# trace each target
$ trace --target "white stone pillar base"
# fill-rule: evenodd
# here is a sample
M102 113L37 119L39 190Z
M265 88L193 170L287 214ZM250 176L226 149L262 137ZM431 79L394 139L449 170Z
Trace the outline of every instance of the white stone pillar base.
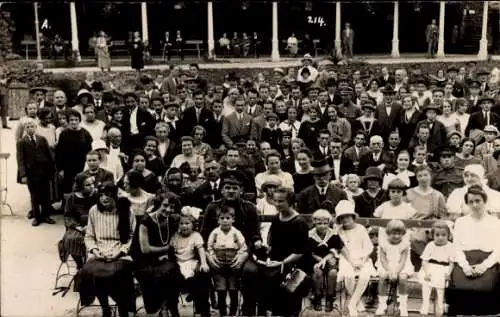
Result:
M438 46L436 56L439 57L445 57L444 46L444 41L440 40L438 42Z
M481 39L480 42L480 46L478 54L478 58L486 60L488 57L488 40L486 39Z
M392 40L392 46L391 57L395 58L399 58L400 57L399 46L399 40Z
M342 50L341 41L339 40L335 40L335 50L336 56L340 58L343 54L342 55Z
M272 61L278 61L280 60L279 45L279 41L277 40L273 40L272 43L272 48L271 57Z

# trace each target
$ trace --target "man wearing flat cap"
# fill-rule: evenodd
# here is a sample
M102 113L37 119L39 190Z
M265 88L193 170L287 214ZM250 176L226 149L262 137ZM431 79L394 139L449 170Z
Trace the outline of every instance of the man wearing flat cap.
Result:
M30 94L31 94L34 101L37 105L38 109L40 109L46 107L53 107L53 105L46 101L48 91L46 88L40 87L35 87L30 90Z
M297 201L298 205L297 211L302 214L311 214L324 206L325 201L330 201L335 207L339 201L347 199L347 196L345 192L337 186L330 183L332 176L332 168L328 163L327 159L322 159L313 161L312 164L313 169L312 173L314 178L315 184L307 187L299 193Z
M464 186L463 175L463 171L459 170L455 165L455 151L449 147L445 147L440 150L439 155L439 167L436 171L433 178L432 187L443 194L446 199L451 193L455 189Z
M260 221L257 208L254 204L241 198L245 176L240 171L227 171L221 174L220 181L221 191L223 198L210 203L206 208L200 232L206 242L212 230L218 227L218 212L224 206L233 208L235 213L233 226L237 229L241 231L252 255L257 250L261 249L263 244L260 229ZM242 287L241 289L244 301L242 308L242 316L255 316L256 306L258 298L258 267L251 256L240 255L236 258L233 265L238 268L242 268Z
M494 151L494 146L493 141L500 135L499 131L497 127L492 125L487 125L483 130L485 141L485 142L478 144L475 149L475 156L480 158L484 160L484 158L488 155L492 155Z

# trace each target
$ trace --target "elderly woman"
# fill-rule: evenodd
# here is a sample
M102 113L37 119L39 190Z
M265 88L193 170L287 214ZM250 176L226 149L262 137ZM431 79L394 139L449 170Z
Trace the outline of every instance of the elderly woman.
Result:
M193 128L192 135L194 146L193 150L196 155L198 155L202 156L205 160L212 156L212 149L209 144L203 142L204 138L206 137L207 133L206 129L202 126L198 125Z
M302 303L301 297L305 294L296 293L292 293L285 291L281 284L286 274L292 271L294 267L302 268L306 261L302 257L308 254L309 250L308 239L308 229L307 225L292 207L294 200L294 193L290 188L280 187L274 191L273 198L276 207L279 213L273 220L269 232L268 238L270 254L267 262L259 260L257 262L262 270L266 283L262 290L268 296L262 296L266 301L263 305L272 311L273 316L299 316Z
M97 193L94 186L94 178L85 173L81 173L75 177L74 190L67 199L64 216L65 220L66 231L60 243L60 253L65 256L70 255L74 260L78 269L82 268L85 261L86 251L84 239L89 211L91 207L97 204Z
M489 213L487 204L489 200L488 194L478 185L472 185L465 192L465 201L470 209L470 213L457 219L454 226L454 244L457 252L455 261L456 265L451 275L451 280L446 293L446 301L449 305L448 316L467 315L495 315L500 313L499 290L499 273L498 260L500 249L500 221Z
M465 186L453 190L447 200L448 219L454 220L461 216L468 214L470 211L469 205L465 202L464 197L469 187L476 185L481 186L488 197L488 201L486 202L486 208L489 213L498 215L500 212L500 207L498 203L500 200L500 192L493 190L486 185L485 171L483 166L478 164L472 164L465 167L463 174Z
M179 216L181 209L181 203L175 194L171 193L166 193L159 196L159 206L150 213L147 213L142 216L139 224L138 237L138 250L136 250L134 258L136 265L136 275L139 282L146 311L149 316L157 316L163 305L166 301L171 317L180 317L177 305L178 303L179 281L174 277L179 274L172 274L173 270L178 270L176 263L167 257L167 253L172 250L169 242L176 231L177 233L179 222Z
M135 226L135 219L130 210L130 202L124 198L118 198L118 189L114 184L106 183L99 190L97 204L90 209L84 240L88 254L88 260L77 274L75 278L75 285L80 294L81 302L83 306L91 304L97 296L102 309L102 316L108 317L112 316L108 296L112 298L117 304L120 317L135 316L135 301L132 258L128 255Z

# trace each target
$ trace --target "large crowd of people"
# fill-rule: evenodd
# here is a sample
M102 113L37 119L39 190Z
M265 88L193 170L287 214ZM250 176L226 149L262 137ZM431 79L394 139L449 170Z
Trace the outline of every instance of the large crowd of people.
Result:
M50 101L44 88L32 87L33 98L16 130L18 181L27 185L32 199L29 213L33 226L53 223L54 203L60 201L67 229L58 246L62 260L73 259L79 268L75 281L83 306L98 298L104 316L112 316L108 296L115 300L120 317L135 315L134 278L138 282L148 316L156 316L161 309L168 309L172 317L179 316L179 294L184 293L201 316L209 316L211 303L223 315L297 316L302 308L302 298L312 293L312 307L318 311L345 310L354 317L369 304L376 305L376 315L386 315L388 291L397 289L400 314L407 317L408 280L415 275L422 285L422 314L428 314L432 288L437 290L436 315L443 315L446 301L449 315L500 313L499 290L500 180L500 114L498 69L477 69L474 63L426 74L416 69L398 69L392 72L386 67L367 74L351 67L319 66L306 54L299 69L274 69L271 77L241 78L231 71L222 82L207 82L195 63L185 72L175 68L154 78L139 74L136 91L125 92L88 77L72 103L63 90L56 90ZM386 228L368 228L357 222L358 217L389 219ZM406 219L435 220L431 229L410 229L405 226ZM347 296L346 307L337 307L337 282L342 282Z

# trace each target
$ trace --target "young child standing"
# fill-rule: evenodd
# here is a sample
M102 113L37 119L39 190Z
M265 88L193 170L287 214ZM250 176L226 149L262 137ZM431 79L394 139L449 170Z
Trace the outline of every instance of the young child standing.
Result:
M380 241L379 248L379 256L376 265L378 270L379 280L379 301L375 315L385 315L387 308L388 291L390 286L389 283L397 283L397 288L399 292L399 302L400 316L404 317L408 316L407 301L408 297L407 292L407 282L408 278L413 272L413 267L410 260L410 241L405 237L406 233L406 229L404 223L400 220L390 220L385 229L386 235L386 240Z
M223 206L218 212L218 220L219 226L210 233L207 243L207 259L210 266L214 271L214 280L215 286L218 296L218 306L221 316L227 315L226 301L228 290L230 298L230 306L229 315L233 316L236 315L238 306L238 288L237 281L241 268L236 268L231 265L236 257L247 257L248 255L246 242L241 232L233 226L235 214L235 210L230 207Z
M175 258L180 270L180 273L185 282L185 290L191 295L194 300L196 312L200 314L204 317L210 316L210 312L208 299L209 287L209 279L208 275L209 267L207 263L206 254L204 247L204 242L202 237L198 232L194 231L194 224L199 215L195 215L190 207L184 207L181 211L182 214L179 221L179 230L172 238L170 244L174 253Z
M373 250L373 245L365 227L355 222L357 215L354 211L355 207L353 203L347 200L341 200L335 208L336 218L336 222L339 226L338 231L340 237L345 247L345 253L341 253L339 259L339 280L345 281L345 286L347 293L347 307L350 316L358 316L358 308L361 298L367 287L371 277L375 272L370 256Z
M444 289L454 267L455 251L453 244L449 241L450 237L450 229L448 225L445 221L437 221L432 228L433 241L429 242L426 246L421 256L422 262L422 268L419 273L419 278L422 285L422 306L420 312L421 315L427 315L429 311L430 297L433 288L436 288L437 302L435 316L443 316L444 310Z
M322 307L321 303L325 289L326 290L325 305L325 312L329 312L333 311L334 307L336 291L337 273L337 260L339 253L344 249L344 244L335 230L330 227L334 217L325 209L320 209L312 214L312 217L315 227L309 231L309 240L314 266L313 276L314 286L314 291L313 306L315 311L321 311Z
M262 131L261 138L262 142L268 142L271 146L272 149L279 150L280 148L280 144L282 137L282 132L278 125L279 120L278 115L274 113L269 113L271 114L266 115L266 125Z

